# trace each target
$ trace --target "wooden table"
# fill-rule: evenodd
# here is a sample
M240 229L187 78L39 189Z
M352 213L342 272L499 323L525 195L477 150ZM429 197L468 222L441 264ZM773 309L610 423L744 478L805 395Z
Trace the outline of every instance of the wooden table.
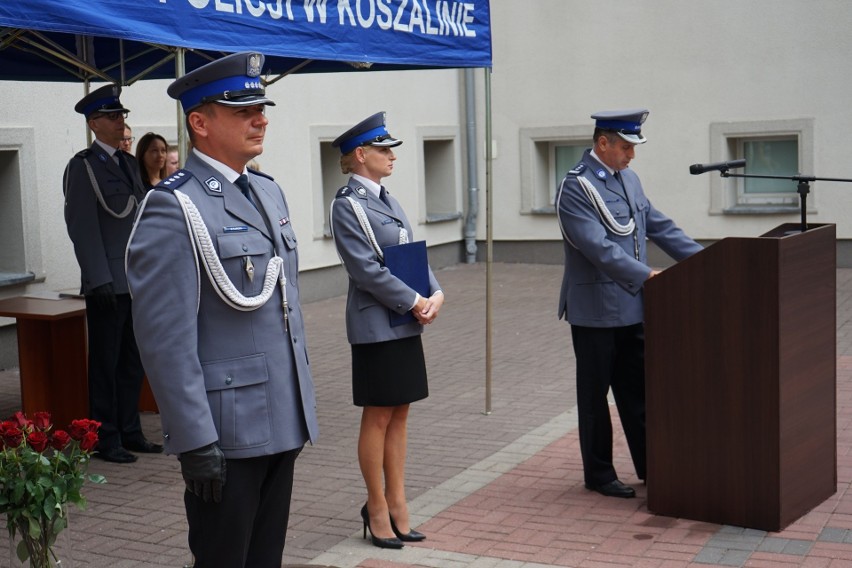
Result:
M22 410L30 415L34 412L44 410L51 412L57 428L64 428L73 419L89 417L86 320L85 300L74 297L62 297L57 293L47 293L41 296L24 296L0 300L0 316L16 318L21 386ZM139 411L158 413L158 408L146 376L140 394Z
M49 411L57 428L65 428L71 420L88 417L87 359L85 304L84 300L75 298L61 298L57 295L56 299L45 297L24 296L0 300L0 316L16 318L21 390L22 410L30 416L37 411Z

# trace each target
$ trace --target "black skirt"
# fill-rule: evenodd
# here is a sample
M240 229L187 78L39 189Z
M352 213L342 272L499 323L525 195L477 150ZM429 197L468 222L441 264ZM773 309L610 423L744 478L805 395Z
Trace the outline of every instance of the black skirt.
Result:
M355 406L398 406L426 398L428 394L427 376L421 336L417 335L412 337L383 342L351 345L352 359L352 371L353 401Z

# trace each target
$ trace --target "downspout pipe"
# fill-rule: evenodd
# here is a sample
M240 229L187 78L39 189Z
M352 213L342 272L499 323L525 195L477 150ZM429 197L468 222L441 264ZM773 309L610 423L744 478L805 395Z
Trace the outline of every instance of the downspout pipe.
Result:
M471 264L476 263L477 251L476 237L477 231L478 201L477 152L477 129L475 95L474 69L468 67L464 70L465 86L465 102L467 149L468 206L464 226L464 235L466 259L466 263Z

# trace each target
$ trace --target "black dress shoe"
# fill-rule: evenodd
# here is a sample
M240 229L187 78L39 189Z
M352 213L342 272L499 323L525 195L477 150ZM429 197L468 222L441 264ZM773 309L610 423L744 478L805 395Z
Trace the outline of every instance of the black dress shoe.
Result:
M399 540L405 542L417 542L425 540L426 536L422 533L410 529L408 533L401 533L396 526L392 516L390 518L391 528L394 533Z
M144 438L140 440L123 442L123 447L127 450L139 453L163 453L163 446L158 444L153 443Z
M94 457L110 462L117 463L132 463L137 461L137 457L130 453L120 446L100 449L93 454Z
M614 481L599 485L585 484L586 488L590 490L595 491L605 496L627 498L631 498L635 497L635 490L631 487L627 486L617 479L613 480Z
M368 528L370 531L370 539L372 544L377 547L381 548L396 549L400 549L404 547L403 543L400 539L395 537L387 538L382 538L374 536L370 527L370 521L366 503L360 511L363 522L364 532L364 538L366 539Z

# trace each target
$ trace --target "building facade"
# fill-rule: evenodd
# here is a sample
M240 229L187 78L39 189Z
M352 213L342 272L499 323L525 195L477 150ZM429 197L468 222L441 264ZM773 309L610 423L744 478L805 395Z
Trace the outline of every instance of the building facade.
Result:
M489 215L496 261L562 262L560 235L553 210L553 197L559 180L591 143L593 111L642 107L651 110L643 129L649 143L638 147L633 165L654 205L671 216L694 238L708 243L730 236L757 236L782 223L798 223L800 202L795 181L723 178L716 172L691 176L689 165L747 158L746 174L852 178L845 140L852 131L852 115L845 97L851 82L846 71L852 47L852 13L846 0L685 2L674 0L613 0L608 2L492 0L493 69L366 72L288 76L267 89L277 106L268 108L270 123L260 166L285 188L300 246L303 287L311 299L345 292L346 282L328 232L328 204L344 180L331 141L354 123L379 110L387 111L389 132L404 141L387 187L401 202L415 224L415 238L428 240L432 262L439 266L482 258ZM49 291L75 291L80 275L63 219L62 174L70 156L88 145L85 122L72 108L83 95L82 83L0 82L0 298ZM136 140L151 130L175 142L181 113L165 92L168 81L152 80L125 87L122 96ZM839 264L852 265L848 244L852 236L845 212L852 211L852 183L816 181L809 184L807 221L837 224ZM0 318L0 367L14 363L14 320ZM486 163L486 125L491 120L490 168ZM486 107L486 74L490 82L490 108ZM465 242L465 233L474 236L478 249ZM490 190L492 207L486 210L486 190Z

